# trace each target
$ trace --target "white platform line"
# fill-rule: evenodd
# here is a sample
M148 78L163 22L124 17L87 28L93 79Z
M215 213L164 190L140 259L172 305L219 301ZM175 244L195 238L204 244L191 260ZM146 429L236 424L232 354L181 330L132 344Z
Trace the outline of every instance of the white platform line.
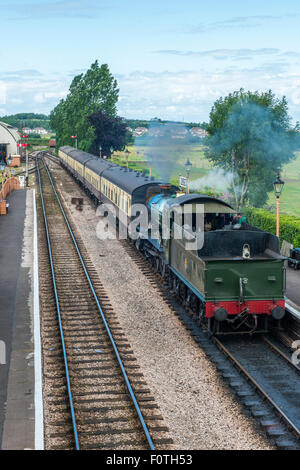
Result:
M285 298L286 302L286 310L287 310L298 319L300 320L300 311L295 308L289 303L289 299L287 298Z
M34 235L33 239L34 251L34 360L35 382L35 395L34 399L35 405L35 450L44 450L44 426L43 405L42 382L42 371L41 348L40 316L39 299L39 285L38 262L38 248L37 225L36 198L35 197L36 193L33 189L33 201L34 223Z

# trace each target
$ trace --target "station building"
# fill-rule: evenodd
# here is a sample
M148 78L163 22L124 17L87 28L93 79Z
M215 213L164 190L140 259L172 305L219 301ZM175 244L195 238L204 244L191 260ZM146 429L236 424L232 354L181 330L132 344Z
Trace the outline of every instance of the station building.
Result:
M12 126L6 123L0 121L0 162L4 156L5 160L9 155L18 155L18 149L17 144L20 142L21 138L16 129Z

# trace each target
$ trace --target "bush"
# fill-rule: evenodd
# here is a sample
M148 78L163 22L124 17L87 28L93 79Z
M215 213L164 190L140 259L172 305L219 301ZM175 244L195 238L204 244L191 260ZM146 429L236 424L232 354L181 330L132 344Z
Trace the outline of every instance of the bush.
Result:
M276 214L273 214L263 209L250 208L246 208L243 212L247 218L248 223L270 233L276 234ZM294 247L300 247L300 218L292 216L281 214L280 217L280 237L281 241L284 240L294 245Z

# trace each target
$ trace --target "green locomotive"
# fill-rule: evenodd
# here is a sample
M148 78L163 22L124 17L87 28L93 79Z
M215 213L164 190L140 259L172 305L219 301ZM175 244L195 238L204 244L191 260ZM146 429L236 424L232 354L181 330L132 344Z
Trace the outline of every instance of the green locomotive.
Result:
M144 251L151 244L155 251L156 264L158 269L185 303L194 311L196 316L206 323L213 334L237 332L269 331L269 321L278 322L284 317L285 311L284 293L285 289L285 258L281 256L278 238L269 233L239 224L226 224L227 216L234 213L233 209L223 201L203 195L194 194L177 197L170 197L162 194L152 197L147 203L154 217L158 215L162 232L162 216L164 209L170 211L179 206L192 205L194 213L198 204L203 207L204 227L210 225L202 235L204 239L200 249L187 249L187 245L195 235L190 229L190 237L178 239L174 238L175 222L171 216L171 235L169 240L156 241L150 238L144 242Z

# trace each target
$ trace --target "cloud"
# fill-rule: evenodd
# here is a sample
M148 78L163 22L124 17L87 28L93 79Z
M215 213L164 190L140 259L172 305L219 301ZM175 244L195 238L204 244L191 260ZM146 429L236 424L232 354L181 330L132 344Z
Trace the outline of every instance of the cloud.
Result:
M201 23L197 25L192 25L180 28L182 29L176 32L187 34L200 34L213 31L220 30L253 28L257 28L262 26L267 21L272 21L281 20L285 18L296 17L300 15L297 13L294 14L290 13L291 14L280 15L261 15L247 16L233 17L226 20L208 23Z
M241 88L247 90L264 92L270 89L280 98L285 95L287 97L290 113L294 120L300 120L300 67L289 69L289 64L283 62L271 63L245 68L235 67L221 68L213 71L208 69L201 68L201 71L194 71L184 70L177 73L167 71L156 73L145 71L138 71L119 78L120 98L118 105L120 115L132 118L151 118L155 116L171 120L180 120L184 119L196 122L208 121L211 108L217 99Z
M0 104L2 105L6 104L6 87L5 83L0 81Z
M187 50L189 51L171 50L161 50L153 51L153 53L158 54L172 55L184 57L211 57L215 59L230 59L234 60L247 59L255 57L260 56L274 55L279 54L280 50L276 48L268 48L252 49L243 48L239 49L219 49L199 51L195 51Z
M60 0L58 1L53 1L21 4L19 3L11 3L1 7L3 11L7 10L12 16L8 19L13 20L36 19L47 18L77 18L92 19L99 15L102 10L108 7L109 3L97 0L91 0L87 1L83 0Z
M66 96L69 84L67 80L57 76L52 76L44 75L38 71L32 73L24 74L22 70L15 72L8 72L0 75L0 96L1 114L13 114L19 112L42 112L46 114L57 104L62 97ZM2 78L2 75L6 75L6 78Z
M32 69L23 69L25 70L8 71L2 72L4 71L0 71L0 80L11 81L16 81L16 80L20 81L28 79L33 79L38 77L42 77L42 75L38 70Z
M270 89L280 98L285 95L288 101L290 113L295 120L300 120L300 65L295 65L296 61L291 65L283 59L280 54L268 56L267 62L264 55L262 63L255 64L252 68L248 62L247 67L241 67L236 64L230 64L226 67L221 67L219 61L215 67L209 66L208 61L199 70L181 70L174 72L166 70L159 72L144 70L137 70L127 75L123 74L116 75L120 91L120 99L118 103L118 111L119 115L130 118L152 118L156 116L168 120L182 120L198 122L208 121L211 108L217 99L243 87L246 90L257 91L266 91ZM0 102L1 114L11 114L19 112L39 112L47 114L67 95L71 80L68 74L64 76L58 75L43 75L38 70L31 76L22 77L20 69L19 77L15 72L6 72L8 78L4 79L0 77ZM12 74L16 74L13 80Z

